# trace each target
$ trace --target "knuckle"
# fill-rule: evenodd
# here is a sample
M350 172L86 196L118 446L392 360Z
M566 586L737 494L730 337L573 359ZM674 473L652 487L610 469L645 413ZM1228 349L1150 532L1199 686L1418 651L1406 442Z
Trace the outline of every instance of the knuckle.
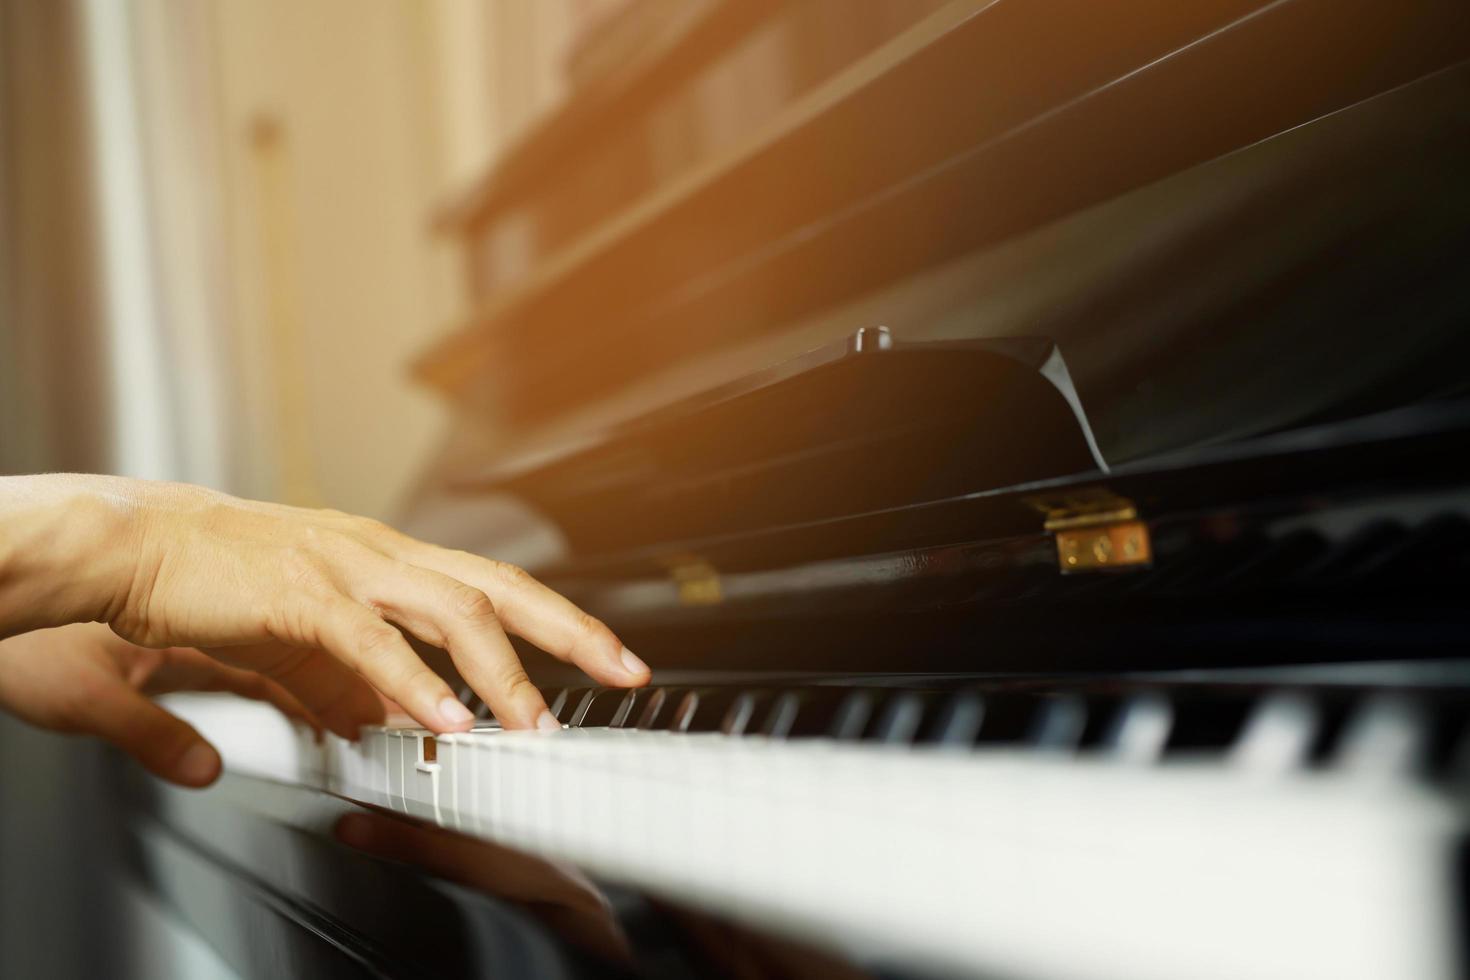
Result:
M141 686L164 666L171 658L165 650L145 647L137 647L129 651L130 662L127 666L129 676L137 686Z
M380 621L360 627L357 633L355 643L358 654L367 662L380 662L394 659L401 652L402 639L396 630Z
M450 597L450 606L453 613L460 618L482 625L491 625L498 622L498 615L491 599L482 591L466 584L455 587Z
M353 519L353 527L361 535L368 537L384 537L392 534L392 530L386 523L373 518L359 517Z
M535 581L532 575L521 567L515 564L499 561L493 561L493 566L497 575L502 581L511 586L523 586L531 584Z
M145 611L132 608L126 609L109 624L114 634L126 641L140 647L148 647L159 640L159 632Z
M586 612L580 612L577 619L577 629L585 637L595 640L602 640L612 638L612 631L603 621Z
M411 688L414 693L425 702L436 702L449 692L444 680L432 671L420 666L414 673L407 686Z
M501 671L497 685L504 696L512 701L517 701L533 692L539 697L539 691L519 664L515 664L506 667Z
M275 661L285 661L291 656L290 651L316 644L319 639L322 623L312 604L304 600L305 590L299 590L292 598L281 604L262 602L257 616L267 634L281 643L284 649L267 652L262 656L258 654L251 666L257 669L274 670Z
M281 565L286 582L294 588L313 589L318 586L324 577L324 571L319 560L311 549L298 545L287 548L281 559ZM315 529L308 528L304 535L311 541L316 535Z

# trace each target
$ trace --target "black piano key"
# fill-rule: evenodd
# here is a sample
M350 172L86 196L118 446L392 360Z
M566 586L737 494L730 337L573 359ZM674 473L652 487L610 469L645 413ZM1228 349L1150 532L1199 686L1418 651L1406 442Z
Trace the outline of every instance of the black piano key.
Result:
M1129 723L1134 702L1141 698L1149 698L1152 694L1134 694L1125 699L1112 693L1102 694L1087 692L1076 696L1082 701L1084 709L1082 732L1074 747L1090 749L1096 747L1108 750L1116 749L1122 727Z
M700 693L696 691L688 691L683 694L674 709L667 727L670 731L683 732L689 731L699 707Z
M930 698L924 693L910 691L896 693L887 698L878 713L870 734L875 741L892 744L909 744L915 741L928 709Z
M1088 717L1087 703L1078 695L1059 695L1043 699L1033 719L1029 740L1039 748L1047 750L1067 751L1076 749L1081 743Z
M1430 771L1457 783L1470 783L1470 709L1470 705L1461 700L1443 702L1435 707L1430 737L1429 760Z
M850 688L819 686L789 691L775 698L760 728L762 733L779 738L821 737L830 736L839 710L850 694Z
M589 728L610 726L613 719L626 698L627 692L620 689L602 689L591 693L586 706L581 712L581 717L574 723L579 727Z
M767 698L766 692L744 691L735 697L720 723L720 730L726 735L743 735L752 729L758 717L760 709Z
M687 690L677 703L668 726L670 730L684 732L711 732L720 730L722 721L740 691L736 689L711 688Z
M593 701L599 692L599 689L590 689L583 692L564 723L572 727L581 727L588 711Z
M791 735L800 709L801 695L792 691L785 691L774 698L759 728L761 734L774 738L785 738Z
M1105 718L1101 723L1104 732L1097 740L1097 744L1114 758L1137 763L1150 763L1158 760L1166 750L1176 714L1174 704L1160 692L1144 691L1128 697L1125 701L1109 704L1104 711L1093 713ZM1091 717L1088 723L1089 731L1095 727ZM1089 740L1085 733L1084 742Z
M985 714L986 701L976 692L958 692L948 698L939 710L932 712L918 734L918 741L948 747L968 747L974 744L980 731Z
M640 730L659 730L667 727L670 718L682 692L668 688L657 688L650 692L638 716L635 727Z
M564 724L569 722L571 715L575 710L586 690L582 688L566 688L559 692L549 705L550 712L558 721Z
M467 684L460 691L458 697L462 704L466 706L477 720L483 720L493 718L491 710Z
M1355 692L1343 694L1319 692L1315 698L1317 713L1317 724L1308 752L1309 762L1313 767L1326 766L1332 759L1337 750L1348 722L1358 705L1361 695Z
M1032 730L1039 706L1039 701L1034 695L998 692L985 696L985 709L979 730L975 738L977 744L1024 742Z
M839 705L828 731L830 737L840 740L856 740L862 738L874 713L876 698L875 693L867 690L854 690L849 692Z
M1242 692L1238 694L1214 694L1207 696L1192 694L1175 697L1175 714L1166 747L1167 752L1198 753L1202 752L1225 753L1235 744L1244 730L1257 701L1256 694Z
M634 728L643 709L656 689L650 688L641 688L626 691L608 724L611 728Z

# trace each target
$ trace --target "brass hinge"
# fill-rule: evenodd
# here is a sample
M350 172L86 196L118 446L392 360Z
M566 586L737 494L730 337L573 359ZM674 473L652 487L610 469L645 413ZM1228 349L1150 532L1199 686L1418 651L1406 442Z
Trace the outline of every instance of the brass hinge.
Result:
M686 606L704 606L721 604L723 595L719 572L709 561L692 555L675 555L663 560L676 587L680 604Z
M1078 572L1148 567L1152 561L1151 541L1147 525L1140 519L1135 503L1103 488L1093 488L1068 494L1028 497L1026 502L1045 515L1044 529L1055 535L1059 570L1065 574Z

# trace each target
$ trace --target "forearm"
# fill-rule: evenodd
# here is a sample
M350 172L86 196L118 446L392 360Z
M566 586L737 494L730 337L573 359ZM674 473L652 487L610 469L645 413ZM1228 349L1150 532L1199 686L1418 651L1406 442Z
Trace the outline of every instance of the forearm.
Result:
M138 549L132 481L111 477L62 474L0 478L0 637L67 623L109 620L127 592Z

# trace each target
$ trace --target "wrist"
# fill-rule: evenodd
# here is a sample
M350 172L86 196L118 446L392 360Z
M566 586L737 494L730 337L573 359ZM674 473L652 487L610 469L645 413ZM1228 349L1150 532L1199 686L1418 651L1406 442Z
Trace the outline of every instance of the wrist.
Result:
M136 482L120 478L78 475L46 475L0 478L0 636L74 622L111 620L127 596L137 566L140 538L138 492Z

